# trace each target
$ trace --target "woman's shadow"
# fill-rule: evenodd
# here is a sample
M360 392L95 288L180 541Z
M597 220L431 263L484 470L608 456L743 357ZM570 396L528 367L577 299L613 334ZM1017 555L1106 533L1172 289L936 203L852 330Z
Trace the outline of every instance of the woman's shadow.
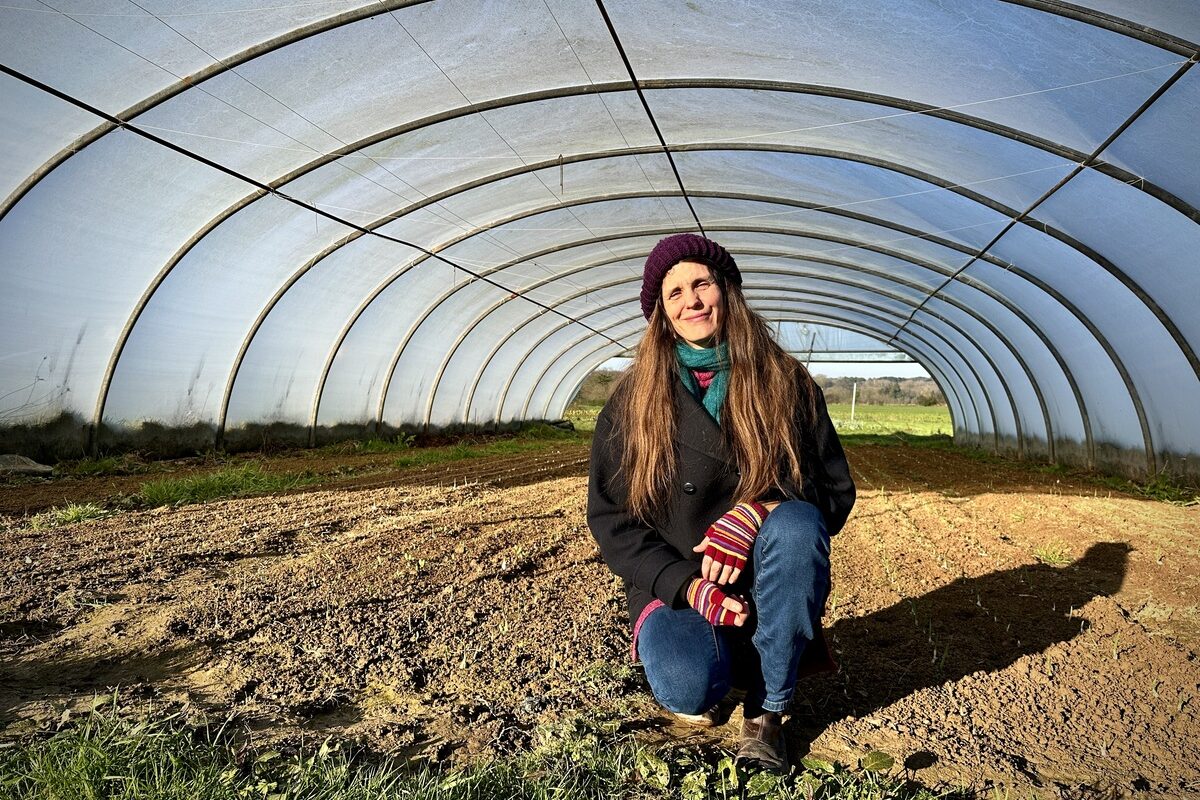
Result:
M848 716L863 717L921 689L950 682L979 671L992 672L1003 669L1021 657L1072 639L1086 629L1087 621L1075 612L1092 599L1117 593L1124 581L1130 547L1124 543L1093 544L1080 559L1064 566L1027 565L974 578L963 578L919 597L909 598L865 616L839 620L825 630L841 670L802 679L796 689L790 733L800 753L831 723Z

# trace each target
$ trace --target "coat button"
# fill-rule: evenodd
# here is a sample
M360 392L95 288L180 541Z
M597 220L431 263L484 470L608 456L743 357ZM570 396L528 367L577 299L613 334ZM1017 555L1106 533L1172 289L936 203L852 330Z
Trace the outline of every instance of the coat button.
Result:
M690 482L685 482L682 487L683 492L690 495L696 493L696 488L694 484Z

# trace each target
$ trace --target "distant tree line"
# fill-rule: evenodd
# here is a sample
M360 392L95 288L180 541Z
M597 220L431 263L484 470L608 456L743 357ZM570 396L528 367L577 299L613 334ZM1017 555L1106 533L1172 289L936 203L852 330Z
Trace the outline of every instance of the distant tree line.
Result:
M867 379L850 377L833 378L814 373L814 379L823 390L827 403L850 403L854 384L857 383L857 402L872 405L886 404L933 406L946 404L945 398L935 382L929 378L908 378L884 377Z
M868 379L848 377L832 378L814 373L814 379L823 390L827 403L850 403L854 384L858 383L857 402L871 405L884 404L935 406L945 404L944 397L934 381L928 378L907 378L885 377ZM597 370L586 379L574 402L586 405L602 405L608 398L615 380L621 372L609 370Z

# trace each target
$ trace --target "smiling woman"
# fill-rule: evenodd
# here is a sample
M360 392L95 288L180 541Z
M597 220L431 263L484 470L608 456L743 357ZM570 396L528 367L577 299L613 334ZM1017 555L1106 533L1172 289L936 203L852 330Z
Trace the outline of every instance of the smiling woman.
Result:
M692 347L698 349L712 347L723 320L725 305L722 290L706 264L693 261L683 261L671 268L664 277L662 291L664 311L678 337Z
M724 247L700 235L680 234L661 240L646 260L641 295L642 310L649 323L633 363L597 419L591 466L587 519L607 564L624 581L633 631L633 658L641 658L657 701L688 723L713 725L718 704L735 686L745 690L739 760L784 773L789 763L780 727L800 673L833 666L819 625L830 586L829 538L843 526L855 499L854 483L820 391L807 372L772 339L766 322L745 303L738 266Z

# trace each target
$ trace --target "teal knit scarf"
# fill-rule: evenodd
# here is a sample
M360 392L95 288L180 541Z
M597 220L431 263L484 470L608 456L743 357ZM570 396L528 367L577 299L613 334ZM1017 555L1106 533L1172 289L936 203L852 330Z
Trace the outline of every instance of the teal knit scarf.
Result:
M722 343L714 348L697 349L680 340L676 345L677 360L680 377L685 387L698 399L713 418L720 425L720 410L727 393L729 373L728 343ZM701 388L691 370L711 371L715 373L710 385L701 398Z

